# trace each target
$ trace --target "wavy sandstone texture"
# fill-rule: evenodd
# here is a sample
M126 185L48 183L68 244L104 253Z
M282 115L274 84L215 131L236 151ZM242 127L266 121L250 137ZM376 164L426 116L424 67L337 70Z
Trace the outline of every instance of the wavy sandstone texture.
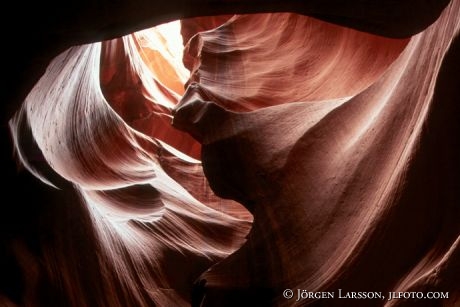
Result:
M82 28L69 26L62 32L78 33L72 46L54 58L9 123L16 155L24 167L58 195L49 202L39 198L32 202L32 226L9 230L2 243L2 267L9 267L0 282L0 306L351 306L458 306L460 302L460 137L459 83L456 74L460 69L460 0L445 4L410 7L388 3L386 9L366 4L357 11L354 3L345 8L333 1L308 3L267 1L266 6L248 1L245 5L224 1L220 9L206 9L201 15L225 15L191 18L162 27L153 28L116 38L118 27L142 28L148 13L140 9L137 24L133 15L107 23L116 29L104 41L80 45L104 19ZM281 295L286 288L313 291L410 291L449 291L449 300L300 300L287 300ZM177 11L166 16L191 17L201 13L175 6ZM171 40L170 30L182 35L183 43ZM166 6L158 10L157 23L169 18L161 15ZM407 18L413 12L418 18Z

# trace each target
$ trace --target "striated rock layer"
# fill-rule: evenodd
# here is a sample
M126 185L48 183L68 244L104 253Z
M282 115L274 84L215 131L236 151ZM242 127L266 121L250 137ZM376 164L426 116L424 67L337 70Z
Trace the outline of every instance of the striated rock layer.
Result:
M460 198L459 89L456 74L460 69L460 0L435 4L351 3L345 7L336 1L299 3L295 1L257 3L224 1L200 12L173 1L153 12L122 1L113 13L79 26L62 17L63 27L53 32L52 20L36 30L50 31L52 38L71 32L74 38L61 44L66 50L54 58L8 124L19 163L40 180L41 195L34 190L36 181L20 178L21 188L36 198L18 195L14 214L5 214L13 223L2 223L0 295L0 306L413 306L458 306L460 302ZM387 300L389 291L448 292L448 299ZM337 299L339 289L343 292L381 292L386 298L361 300ZM191 18L178 22L118 37L128 31L175 18L219 14L227 15ZM298 289L313 292L330 291L336 298L297 300ZM286 300L282 292L292 288L295 297ZM92 7L87 16L98 16L100 9ZM93 29L112 29L103 35ZM260 12L265 14L234 15Z
M64 280L64 285L57 284L65 297L61 305L72 306L92 305L88 292L78 288L102 285L101 294L94 298L99 306L148 306L154 303L161 306L186 305L190 301L191 285L201 272L239 247L250 227L251 216L237 210L239 206L229 201L217 199L210 191L198 161L174 149L181 133L173 129L167 120L171 108L179 95L151 74L136 48L142 38L142 33L128 37L103 43L73 47L52 61L45 74L28 96L17 116L10 123L19 157L24 165L44 182L57 187L66 186L65 181L72 183L88 218L81 226L92 233L95 249L83 250L75 264L65 262L66 252L56 243L43 248L45 269L51 279ZM91 270L75 275L71 271L87 267L87 254L94 258L95 270L104 273L93 278ZM32 271L34 260L27 258L19 264L26 275L33 275ZM31 150L21 136L31 134L37 148ZM40 302L40 298L32 294L25 302L31 304ZM32 293L40 281L27 285ZM30 154L33 150L40 153L40 160ZM109 105L102 90L112 99ZM171 140L171 145L164 143L160 139ZM49 253L54 253L54 259L45 256ZM58 234L59 241L67 238ZM165 55L163 68L168 63ZM185 147L191 141L180 143Z
M338 291L381 291L387 295L393 291L450 291L450 299L440 303L449 307L459 304L459 190L458 163L455 156L458 152L458 140L449 139L450 130L459 125L446 113L455 99L444 97L444 91L459 81L450 81L448 75L454 62L451 49L459 30L459 2L453 2L432 26L409 40L391 40L343 29L305 18L289 15L268 15L236 17L215 31L202 33L190 41L189 54L194 59L191 85L175 112L174 125L192 134L203 144L202 157L205 174L217 195L238 200L254 214L254 222L246 245L202 275L202 306L235 305L251 301L290 307L294 302L281 296L284 289L305 289L309 291ZM293 305L351 306L346 299L319 301L305 299ZM353 306L392 306L404 303L400 301L365 300L353 302ZM250 23L270 26L247 32L243 30ZM312 30L312 39L304 39L308 31L293 30L297 26ZM434 304L421 300L411 300L415 304ZM443 116L451 123L444 126Z

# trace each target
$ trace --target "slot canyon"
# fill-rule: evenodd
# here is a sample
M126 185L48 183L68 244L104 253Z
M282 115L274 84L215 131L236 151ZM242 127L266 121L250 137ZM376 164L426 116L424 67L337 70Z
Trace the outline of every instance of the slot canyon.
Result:
M0 235L0 307L21 307L280 306L460 306L460 18L460 0L360 1L316 0L126 1L84 1L58 5L46 1L32 4L12 3L3 26L2 146L3 194ZM425 297L391 298L391 293L416 293ZM426 297L438 293L448 295L440 298ZM350 295L377 295L360 299Z

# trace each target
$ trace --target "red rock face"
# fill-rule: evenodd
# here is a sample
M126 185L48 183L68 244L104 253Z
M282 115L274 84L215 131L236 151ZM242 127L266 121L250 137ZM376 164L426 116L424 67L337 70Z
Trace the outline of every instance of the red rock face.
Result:
M211 96L210 100L215 101L227 109L237 111L247 111L292 102L328 100L353 96L362 91L376 80L399 55L409 40L389 39L338 26L315 19L293 14L258 14L256 15L236 16L218 29L198 34L189 41L186 55L192 75L189 82L197 82L203 95Z
M458 222L447 226L446 211L459 217L452 195L452 187L442 187L435 183L443 178L442 169L428 174L440 162L428 161L440 152L433 148L438 141L433 134L442 130L438 116L443 106L437 93L442 65L449 65L446 55L459 28L457 4L453 3L433 26L408 40L390 40L332 26L306 18L290 15L240 16L215 31L200 34L191 53L197 55L191 79L195 82L176 109L174 124L196 136L203 143L202 156L205 173L217 195L238 200L254 213L254 223L247 243L233 255L213 267L201 277L205 282L203 300L204 306L215 306L222 301L242 304L249 299L282 306L293 304L281 295L283 289L305 289L312 291L362 290L403 291L451 289L451 295L456 296L458 279L447 272L458 272ZM265 22L271 27L248 33L240 28ZM381 302L369 300L364 306L398 305L398 301ZM331 299L323 304L349 306L349 301ZM309 298L296 302L302 305L315 302ZM457 305L457 299L453 297L446 305Z
M292 5L285 11L280 3L270 8L228 4L221 9L210 9L202 15L228 14L180 20L184 48L183 59L166 42L168 37L157 28L91 44L72 46L53 59L9 124L18 158L23 166L46 185L62 189L61 196L45 206L40 198L35 202L44 213L37 213L37 238L25 230L5 239L6 258L12 269L4 276L14 286L0 286L0 303L7 306L397 306L407 304L457 306L460 302L459 236L460 232L459 96L458 80L459 62L460 1L453 1L438 15L440 8L412 20L396 18L389 3L386 11L375 7L340 7L337 3ZM449 297L434 299L388 299L400 292L441 293ZM378 293L377 298L356 299L351 293ZM198 12L186 12L177 7L179 17L199 16ZM308 14L326 21L293 13L266 13L277 10ZM260 11L264 14L227 15ZM313 293L333 294L320 299Z

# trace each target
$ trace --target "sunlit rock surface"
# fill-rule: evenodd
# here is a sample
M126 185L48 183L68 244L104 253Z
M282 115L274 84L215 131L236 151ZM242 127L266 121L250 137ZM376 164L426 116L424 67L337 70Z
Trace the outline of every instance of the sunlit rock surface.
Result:
M249 3L202 11L202 15L224 15L186 19L169 25L95 43L72 46L54 58L9 123L16 156L22 166L40 180L40 187L56 197L41 196L25 202L25 196L17 195L19 207L29 225L5 228L2 243L4 272L0 285L0 306L340 306L459 305L460 301L459 237L460 233L459 95L458 78L460 1L454 0L441 12L441 4L426 10L414 7L415 18L398 19L391 6L340 7L336 3L292 5L286 11L281 4L257 8ZM449 291L448 300L337 300L338 291L381 291L386 297L390 291ZM336 299L297 301L297 289L335 292ZM250 15L231 15L235 13L269 12L279 10L311 15L320 19L292 13L269 13ZM200 16L192 10L185 12L177 5L177 17ZM295 295L290 301L282 296L285 289L294 289ZM410 11L401 3L400 15L407 17ZM80 39L93 33L82 26ZM138 28L129 14L124 22Z
M447 140L449 131L443 124L441 116L446 116L442 69L448 69L450 57L446 55L459 28L458 3L453 3L434 25L409 40L389 40L349 30L334 31L334 26L290 15L241 16L214 31L200 34L191 53L196 56L191 80L195 81L176 110L174 125L190 132L203 143L202 156L204 171L218 195L238 200L254 213L254 223L247 243L233 255L202 275L205 281L202 298L205 306L214 306L222 301L240 304L249 299L282 306L294 303L280 296L284 289L306 289L310 291L376 291L442 290L449 291L453 298L444 304L458 305L458 248L459 223L458 192L458 176L450 174L455 158L451 154L452 148L441 144L442 140L454 147L459 141ZM239 30L239 25L253 19L275 25L274 17L281 29L268 35L257 35ZM302 22L317 30L310 41L297 31L276 35ZM399 301L366 300L362 306L398 305ZM319 304L350 305L346 300L330 300ZM295 42L300 41L304 48L294 49ZM315 302L308 300L298 301L300 305ZM443 161L435 161L438 155L444 156ZM216 60L221 49L224 56ZM282 38L284 44L276 45Z

